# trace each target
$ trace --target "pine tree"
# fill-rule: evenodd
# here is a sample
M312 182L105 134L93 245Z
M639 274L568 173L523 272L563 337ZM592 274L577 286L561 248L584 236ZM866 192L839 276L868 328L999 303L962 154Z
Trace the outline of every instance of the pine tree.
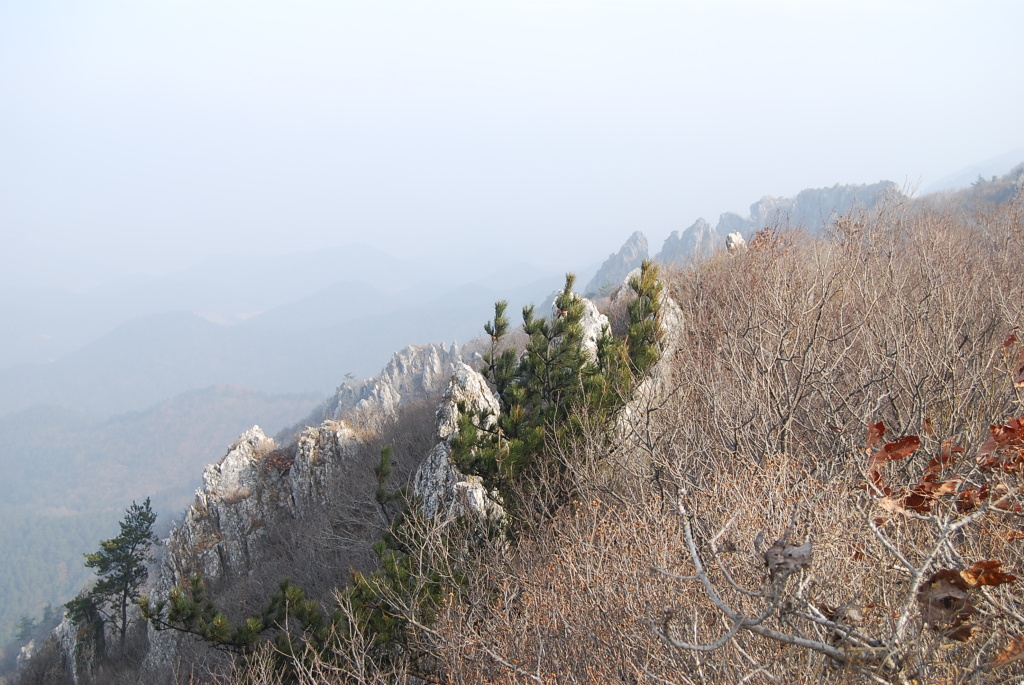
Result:
M528 480L547 478L558 465L545 458L545 445L584 432L583 417L604 425L627 400L636 380L644 376L659 358L661 341L660 312L661 283L657 280L657 267L645 260L639 275L629 284L636 296L629 306L629 328L625 339L616 339L607 328L597 340L596 360L583 351L584 300L572 291L575 277L568 273L564 288L555 301L555 311L551 319L536 317L532 305L523 309L523 329L529 340L520 356L511 348L502 349L508 326L505 301L495 303L495 318L483 327L492 340L481 371L494 387L500 400L500 414L495 417L461 415L459 430L452 443L452 458L462 471L482 477L488 489L498 489L508 506L510 485L532 467Z
M123 648L129 623L129 607L138 600L140 588L148 577L148 564L151 559L150 547L159 541L152 529L156 518L148 497L142 505L132 502L120 524L120 533L117 537L101 542L98 552L85 554L87 568L94 568L99 580L87 593L66 604L70 619L77 624L85 622L97 621L114 626Z
M15 635L18 640L28 640L34 633L38 627L34 618L27 616L23 616L19 619Z

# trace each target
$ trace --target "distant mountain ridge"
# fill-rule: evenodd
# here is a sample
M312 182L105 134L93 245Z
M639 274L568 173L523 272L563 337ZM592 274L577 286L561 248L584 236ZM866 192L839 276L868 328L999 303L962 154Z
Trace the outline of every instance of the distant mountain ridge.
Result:
M1024 148L1017 148L1003 154L968 166L940 179L923 190L924 194L956 190L966 188L977 181L979 177L988 181L994 176L1003 176L1020 164L1024 163Z
M171 312L133 320L68 356L49 364L24 364L0 370L0 416L38 404L88 407L93 413L112 414L151 404L189 389L218 383L252 388L266 392L315 392L325 396L346 373L365 378L381 368L392 352L410 342L426 343L454 335L465 341L479 334L495 303L502 295L520 304L541 298L557 286L557 278L553 277L502 292L488 287L470 284L438 294L424 287L407 295L382 293L368 286L353 287L353 297L345 296L346 284L235 326L220 326L188 312Z
M705 257L725 246L726 235L735 230L748 240L757 231L774 224L802 226L813 232L822 230L837 216L857 207L870 209L887 197L901 197L902 193L897 185L889 180L872 184L837 184L829 188L807 189L790 198L764 197L752 204L747 218L731 212L723 213L714 227L705 218L699 218L689 227L681 231L673 231L665 241L660 252L654 257L655 261L668 266L681 266L694 257ZM647 238L639 231L631 235L619 252L611 255L585 289L588 294L619 285L623 276L647 257Z

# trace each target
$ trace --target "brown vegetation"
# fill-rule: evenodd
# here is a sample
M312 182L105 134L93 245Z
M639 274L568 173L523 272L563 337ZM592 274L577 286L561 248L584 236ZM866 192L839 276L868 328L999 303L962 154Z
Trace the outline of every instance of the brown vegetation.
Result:
M1013 581L1023 572L1018 417L1023 412L1020 384L1024 350L1016 335L1024 318L1024 229L1019 202L993 212L963 216L955 209L921 211L895 205L874 216L847 216L826 240L784 231L763 234L744 255L717 257L673 278L673 296L685 312L683 341L672 363L669 397L641 398L625 435L569 446L561 456L577 480L578 498L552 515L525 522L516 542L476 543L458 563L467 581L454 585L434 624L420 628L416 649L435 656L435 682L1007 682L1019 680L1024 612ZM769 575L764 552L775 539L783 556L799 551L808 561Z
M508 536L467 522L410 520L406 529L410 579L403 592L380 585L379 604L408 623L408 637L382 657L374 635L356 632L331 654L297 649L292 676L304 683L380 682L533 683L976 683L1017 682L1024 674L1024 610L1015 579L1024 572L1021 478L1024 467L1024 203L1020 198L997 209L925 208L899 204L840 220L825 238L779 227L761 233L744 253L718 256L668 278L669 291L684 313L680 342L662 369L664 383L633 400L614 430L602 425L550 448L562 468L553 471L566 482L522 484L521 498L533 498ZM383 531L386 512L377 517L370 477L364 473L365 495L301 530L275 531L281 557L246 588L232 590L241 606L276 574L296 579L322 598L347 563L366 562L369 533ZM390 428L399 463L408 470L429 445L429 411L423 408L412 429ZM266 647L238 660L220 682L277 683L280 678ZM417 605L415 584L448 588L437 605ZM357 611L339 594L341 612ZM568 503L550 493L575 493Z

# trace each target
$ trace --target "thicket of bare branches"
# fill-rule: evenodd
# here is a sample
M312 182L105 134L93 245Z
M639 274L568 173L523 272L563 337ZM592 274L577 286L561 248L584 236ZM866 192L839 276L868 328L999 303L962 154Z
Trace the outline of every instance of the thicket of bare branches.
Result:
M668 394L636 398L623 431L595 433L557 448L578 496L568 506L533 508L511 539L467 526L428 521L417 568L447 580L450 591L427 623L415 618L407 668L378 673L357 645L307 682L403 682L412 674L428 682L857 683L1015 682L1024 675L1024 605L1012 575L1024 573L1021 481L1024 459L1023 386L1024 226L1020 199L986 213L892 205L871 216L846 216L826 238L780 229L762 232L741 255L715 257L669 278L671 294L684 312L682 339L669 365ZM423 614L392 596L395 613ZM261 682L258 658L248 665L251 682ZM544 485L530 484L530 497L545 497Z
M921 212L897 204L872 217L847 216L826 239L792 231L765 231L738 257L720 256L673 277L671 294L685 312L683 339L672 365L672 392L668 398L648 398L622 440L575 446L562 458L581 469L579 500L519 540L512 555L497 549L441 614L436 627L444 669L439 680L450 682L909 682L991 682L1018 678L1024 613L1013 582L972 584L984 568L1022 573L1019 468L981 467L975 458L990 436L990 427L1024 413L1016 380L1023 357L1018 328L1024 320L1024 231L1020 202L986 214L961 215L955 207ZM879 457L885 437L868 444L868 426L885 424L889 440L916 434L921 447L902 460ZM810 564L769 575L764 554L777 539L785 552L805 546ZM992 495L971 505L966 501L987 484Z

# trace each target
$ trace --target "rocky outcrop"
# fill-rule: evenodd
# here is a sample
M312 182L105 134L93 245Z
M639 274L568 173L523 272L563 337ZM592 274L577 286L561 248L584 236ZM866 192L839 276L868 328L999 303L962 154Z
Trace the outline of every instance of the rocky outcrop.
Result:
M392 415L405 400L427 397L443 391L456 366L462 360L457 345L428 344L409 346L396 353L377 377L345 384L339 387L334 397L327 403L323 418L346 419L353 424L370 417Z
M173 529L165 543L159 577L152 595L159 598L198 572L208 584L247 574L259 565L265 556L267 531L285 519L309 520L333 495L332 489L338 481L338 471L354 458L362 440L346 422L331 420L318 426L305 429L288 449L281 449L256 426L242 434L219 463L206 468L203 475L203 485L181 523ZM169 631L149 630L150 647L142 671L152 675L170 673L175 668L181 637Z
M616 286L631 271L640 266L643 260L648 258L648 244L646 236L641 231L636 231L630 236L617 253L611 254L585 288L583 292L587 294L596 294Z
M672 377L673 359L682 339L684 315L682 310L663 288L660 298L660 320L662 331L659 359L643 380L636 387L631 398L626 404L618 418L617 425L624 434L632 432L628 429L634 417L644 414L645 407L663 397L673 388ZM611 308L624 308L637 297L629 282L641 275L638 268L626 277L621 285L612 295Z
M877 206L887 197L901 194L897 185L889 180L869 185L836 185L829 188L807 189L792 198L765 196L750 206L750 214L746 219L732 212L722 214L714 228L702 218L685 230L673 232L665 242L660 253L654 258L661 264L678 266L695 257L706 257L725 244L724 237L736 232L747 241L757 232L768 226L800 226L811 232L818 232L830 226L838 216L857 209L870 210Z
M692 225L682 232L674 231L666 240L656 259L660 264L680 266L689 258L708 256L719 247L720 237L715 229L704 219L700 218Z
M739 231L731 231L726 237L726 247L730 254L735 254L744 251L746 248L746 242Z
M105 645L105 636L102 630L97 631L93 625L76 625L65 615L48 638L49 642L54 645L61 655L66 677L73 685L92 681L93 666L97 663Z
M209 466L204 470L203 484L182 523L172 531L166 543L161 578L163 584L170 588L198 571L210 583L229 575L245 573L260 561L261 543L267 526L282 517L303 519L329 498L333 473L359 446L360 440L349 426L339 421L328 421L320 426L304 430L290 450L282 450L256 426L243 434L231 447L219 464Z
M580 323L582 331L582 349L592 362L597 360L598 341L604 334L609 325L609 318L600 312L595 304L589 299L580 297L584 306L583 313ZM557 309L553 309L552 316L557 316ZM639 273L639 266L635 271Z
M750 207L750 225L753 232L777 223L800 226L812 232L817 232L831 225L835 218L853 209L870 209L876 206L887 196L899 194L899 187L889 180L869 185L847 185L837 184L829 188L805 189L793 198L777 198L768 195Z
M496 494L487 493L480 477L463 475L451 461L451 443L458 431L458 422L463 413L473 417L479 427L488 428L493 425L500 410L498 401L483 376L461 362L451 379L436 413L437 443L417 471L413 484L414 493L421 503L421 511L428 517L441 517L448 518L470 512L486 518L501 518L503 510Z
M372 436L382 421L394 416L403 403L440 393L461 363L457 348L438 345L411 346L396 354L378 377L358 383L343 385L315 419L327 419L298 431L289 445L282 447L255 426L239 437L219 463L207 467L193 505L166 541L158 580L151 594L158 599L193 574L200 573L208 584L250 575L268 553L267 532L290 522L312 521L344 496L339 490L357 472L359 451L365 446L364 436ZM150 646L142 672L159 683L158 674L172 673L180 656L182 638L170 631L149 630Z

